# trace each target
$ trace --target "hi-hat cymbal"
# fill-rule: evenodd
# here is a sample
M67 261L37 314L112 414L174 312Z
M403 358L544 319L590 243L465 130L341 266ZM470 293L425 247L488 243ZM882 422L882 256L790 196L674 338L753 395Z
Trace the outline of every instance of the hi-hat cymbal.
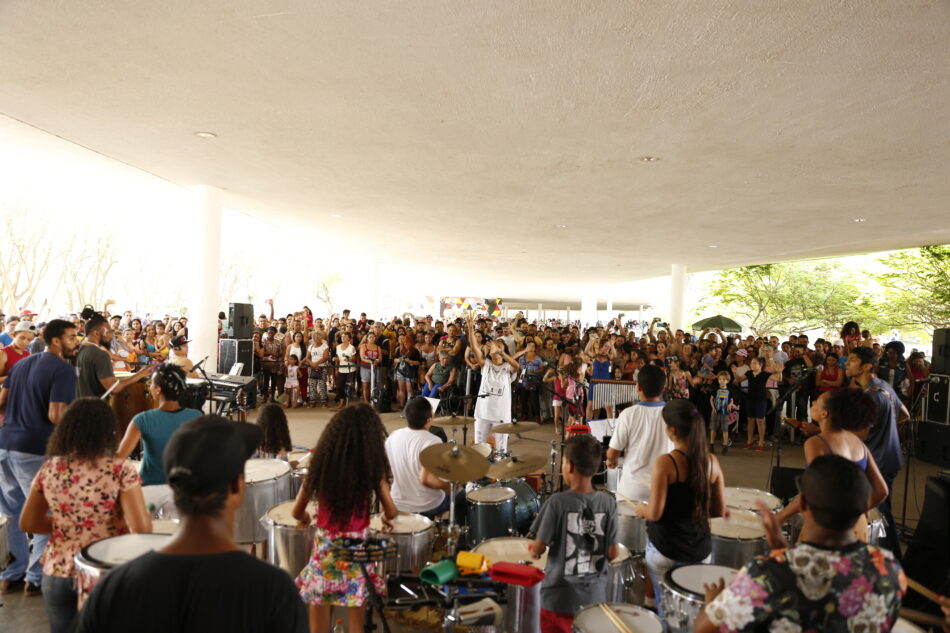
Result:
M475 480L484 476L489 466L489 461L473 448L450 443L432 445L420 452L420 460L422 464L429 472L442 479L455 482L466 482Z
M516 422L510 423L496 425L491 428L493 433L508 434L528 433L529 432L541 430L542 427L536 423L532 422Z
M547 461L546 456L540 455L538 456L529 456L521 457L515 456L492 464L488 470L487 473L490 478L498 480L511 479L525 476L542 468L546 465Z
M435 418L433 422L434 425L445 426L452 426L465 425L474 423L474 418L461 416L445 416L443 417Z

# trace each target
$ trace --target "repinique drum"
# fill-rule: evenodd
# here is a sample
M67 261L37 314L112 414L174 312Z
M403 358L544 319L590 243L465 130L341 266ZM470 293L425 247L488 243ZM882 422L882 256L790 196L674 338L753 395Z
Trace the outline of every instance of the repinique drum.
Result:
M10 518L6 515L0 514L0 569L4 569L8 564L10 555L9 546L8 528Z
M150 551L163 547L173 537L165 534L126 534L99 540L83 548L74 558L76 573L76 584L79 607L81 607L96 584L113 569Z
M653 612L636 605L611 602L605 603L633 633L663 633L663 624L659 617ZM573 633L620 633L598 603L579 609L574 618L572 629Z
M508 602L504 608L504 622L503 631L516 631L520 633L540 633L540 594L541 582L532 586L526 587L514 585L507 585ZM533 542L528 538L504 537L488 539L472 549L475 553L483 555L493 563L504 562L530 565L543 569L547 561L547 550L538 560L534 559L528 547Z
M312 551L315 533L315 528L312 522L306 527L298 528L296 519L292 517L292 510L296 501L290 500L277 505L269 509L261 521L267 531L267 561L285 570L292 578L296 577L308 562Z
M642 605L645 591L645 566L643 558L639 556L634 556L624 544L618 544L620 551L617 556L610 561L608 568L608 574L606 598L607 602L612 602Z
M515 528L515 518L516 492L510 488L497 485L492 485L476 489L466 494L466 499L468 503L468 522L470 543L477 544L487 539L504 536L509 536Z
M514 528L519 535L526 535L530 529L532 523L540 509L540 501L536 491L524 478L502 480L492 485L511 488L516 494L515 507L515 523Z
M373 537L387 539L395 542L397 549L395 557L386 559L381 568L384 574L403 572L417 573L431 560L436 533L436 527L433 521L419 514L400 513L392 520L393 528L391 532L384 530L381 515L373 514L370 521L370 529Z
M722 579L728 587L737 572L735 569L718 565L695 564L676 568L667 572L661 582L661 598L669 629L673 633L692 633L696 619L705 602L704 584L712 584Z
M647 541L647 524L646 520L636 515L633 506L626 501L618 500L617 507L617 540L634 553L644 553Z
M287 462L274 459L249 459L245 464L245 488L244 499L235 516L234 535L234 542L238 544L246 544L264 541L268 535L260 520L269 509L292 498L291 485L291 469Z
M769 493L758 489L735 487L725 487L725 502L728 507L756 512L760 511L755 501L761 500L767 505L773 514L781 510L783 506L781 499Z
M757 556L769 553L769 548L760 515L749 510L730 509L730 518L710 518L710 525L712 545L712 563L738 569Z

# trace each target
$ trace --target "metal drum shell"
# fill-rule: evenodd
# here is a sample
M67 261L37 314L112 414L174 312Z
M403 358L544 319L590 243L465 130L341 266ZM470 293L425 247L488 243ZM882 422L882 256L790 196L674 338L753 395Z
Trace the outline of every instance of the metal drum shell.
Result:
M710 520L712 549L711 560L713 564L739 569L755 557L768 554L770 550L766 537L765 531L760 524L759 514L746 510L732 509L730 519L742 521L749 525L742 535L737 534L729 535L723 533L723 528L729 525L728 520L721 518L715 518ZM737 523L737 528L746 527Z
M234 535L233 539L236 544L248 544L266 541L268 535L261 519L269 509L292 498L291 487L291 472L289 464L280 460L270 459L251 459L245 463L245 474L250 464L267 462L275 465L271 468L281 473L265 479L250 480L245 475L245 487L244 498L235 516L234 523ZM281 464L283 468L277 468L275 464Z
M95 585L113 569L127 561L123 560L112 564L104 563L96 559L90 552L90 548L106 540L133 538L147 545L139 554L140 555L164 546L173 537L165 534L126 534L97 540L84 547L74 557L74 565L76 572L75 585L80 607L85 601Z
M310 469L306 467L299 467L292 470L291 475L291 488L293 499L298 495L299 491L307 477Z
M488 539L500 537L510 536L515 526L515 516L517 495L513 489L496 485L477 489L470 492L466 495L470 546L475 546ZM489 487L494 488L503 488L511 493L507 498L495 501L477 500L472 497L477 493Z
M642 557L631 553L629 549L623 544L618 544L620 551L617 557L611 560L608 566L608 572L606 601L610 603L622 603L642 605L645 591L645 564Z
M395 542L397 547L397 553L395 558L389 558L383 561L381 572L386 574L412 571L416 573L431 561L436 537L436 524L431 520L419 514L400 512L396 518L397 524L392 532L382 531L374 525L379 518L379 513L371 516L371 534L375 537L388 539ZM413 521L420 523L420 529L406 532L397 532L399 516L408 517L413 517Z
M295 525L288 525L275 521L271 511L284 505L295 503L289 500L270 508L260 520L267 533L267 561L285 571L294 579L308 563L313 550L316 528L312 521L308 526L300 528Z
M661 582L660 594L657 599L662 599L668 626L671 633L692 633L694 629L694 622L700 610L705 604L705 596L680 585L673 579L674 572L686 573L681 570L697 568L707 573L711 572L710 576L722 576L728 586L737 571L717 565L696 564L672 569L665 574ZM714 582L716 578L709 578L710 582Z
M663 623L655 613L638 605L633 605L625 603L613 602L608 599L607 606L619 613L625 613L632 616L636 623L631 626L628 618L623 618L630 629L636 633L663 633ZM602 622L606 617L597 613L600 609L599 603L583 607L576 612L572 628L572 633L601 633L608 625L612 630L616 630L610 625Z
M645 552L648 537L647 532L647 521L634 513L634 509L626 502L617 503L617 540L627 547L632 553L641 554Z

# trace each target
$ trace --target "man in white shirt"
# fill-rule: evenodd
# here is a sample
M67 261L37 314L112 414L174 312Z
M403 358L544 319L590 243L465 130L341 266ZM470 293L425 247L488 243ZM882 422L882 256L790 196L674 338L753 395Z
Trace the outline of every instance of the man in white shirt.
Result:
M637 388L640 401L624 410L618 418L607 452L607 467L616 468L622 450L624 454L623 470L618 485L618 493L632 500L645 500L649 499L652 468L657 457L673 450L673 444L666 432L662 412L665 403L662 398L667 375L656 365L647 365L639 371Z
M415 397L406 404L405 412L408 424L406 428L398 429L389 436L385 444L387 454L393 474L391 493L393 501L400 512L417 513L432 518L445 512L449 506L447 491L450 491L450 484L435 477L422 466L420 460L420 453L430 446L441 443L440 438L428 431L433 421L433 407L424 397Z

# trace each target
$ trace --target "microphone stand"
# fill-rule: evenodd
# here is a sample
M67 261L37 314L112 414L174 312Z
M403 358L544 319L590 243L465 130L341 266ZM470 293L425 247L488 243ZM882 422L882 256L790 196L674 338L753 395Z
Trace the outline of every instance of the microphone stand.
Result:
M807 370L802 372L796 381L786 393L779 397L773 405L768 410L765 415L766 420L774 413L781 410L785 403L795 394L802 389L807 378L812 371ZM773 440L775 444L774 451L776 456L775 463L775 468L781 468L781 461L783 446L783 439L784 433L781 426L785 424L781 419L780 415L773 431ZM770 469L767 478L766 490L771 492L772 474L772 469Z
M903 488L903 493L901 517L901 529L899 534L907 534L907 505L909 485L909 481L911 476L913 456L915 449L915 440L917 433L917 427L920 421L917 413L917 409L924 396L929 393L930 380L929 377L921 382L923 383L919 392L913 399L908 423L908 436L905 445L907 462L905 466L905 478ZM910 385L914 385L916 381L912 381Z
M207 383L209 391L208 399L211 403L209 413L216 413L214 409L215 405L214 396L214 386L213 382L208 375L203 366L208 357L206 357L200 361L191 369L193 370L197 369L202 376L205 382Z

